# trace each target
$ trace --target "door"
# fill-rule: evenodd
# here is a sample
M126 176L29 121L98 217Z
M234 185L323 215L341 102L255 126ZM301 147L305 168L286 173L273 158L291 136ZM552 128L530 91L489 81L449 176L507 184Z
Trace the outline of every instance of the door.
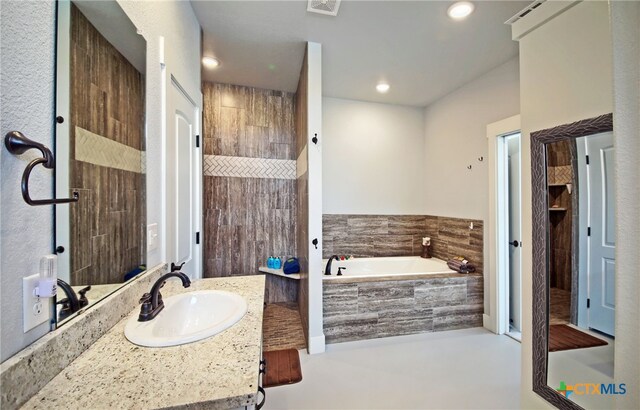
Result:
M201 162L197 132L198 128L197 117L198 108L192 99L188 97L176 80L172 77L171 87L168 102L167 161L166 165L167 177L167 257L169 262L174 262L178 265L185 263L181 271L193 278L200 278L199 247L200 239L197 230L199 220L197 216L199 211L199 188Z
M516 134L505 137L505 143L507 144L508 160L508 205L509 257L509 324L510 330L520 332L521 330L521 251L521 194L520 183L521 179L520 164L520 134Z
M612 132L587 137L586 142L586 147L589 160L588 170L589 186L590 229L589 242L589 311L589 327L613 336L615 320L615 203L614 170L614 150Z

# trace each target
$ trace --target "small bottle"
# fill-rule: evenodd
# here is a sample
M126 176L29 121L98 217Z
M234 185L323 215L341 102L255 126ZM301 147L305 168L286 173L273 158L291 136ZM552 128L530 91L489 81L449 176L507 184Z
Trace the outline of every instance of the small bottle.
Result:
M276 269L280 269L281 267L281 259L279 257L275 257L274 260L274 264L273 268Z
M268 260L267 261L267 267L272 269L274 266L274 260L273 256L269 256Z

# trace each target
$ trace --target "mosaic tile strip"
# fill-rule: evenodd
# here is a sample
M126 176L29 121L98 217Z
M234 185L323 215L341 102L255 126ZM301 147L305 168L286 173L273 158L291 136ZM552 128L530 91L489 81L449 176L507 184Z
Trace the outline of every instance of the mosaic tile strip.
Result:
M139 173L143 173L142 162L142 151L112 140L76 126L75 129L75 159L79 161L85 162L105 167L119 169Z
M205 155L204 160L204 176L218 176L248 178L285 179L296 179L296 160L285 160L257 158L209 155Z
M559 166L549 167L548 177L549 183L558 184L564 184L572 182L572 165L565 165Z

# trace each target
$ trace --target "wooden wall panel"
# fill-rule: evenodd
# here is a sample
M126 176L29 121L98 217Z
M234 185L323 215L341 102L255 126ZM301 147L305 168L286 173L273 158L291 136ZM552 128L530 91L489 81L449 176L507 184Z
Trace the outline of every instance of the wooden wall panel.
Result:
M572 290L572 253L573 247L572 243L573 225L573 202L565 183L572 183L576 186L573 173L571 144L576 142L567 140L553 143L547 145L547 172L549 185L548 189L549 197L549 208L554 210L554 205L563 210L549 211L550 249L550 286L568 291Z
M258 267L265 264L269 256L296 256L296 208L297 188L295 179L285 179L214 176L205 175L203 180L204 213L203 234L204 250L204 277L217 277L259 274ZM203 86L204 106L203 142L204 155L295 160L295 130L293 126L293 108L295 104L295 94L233 85L204 82ZM267 294L278 295L278 301L285 301L287 295L295 301L295 294L282 281L269 281Z
M146 261L145 178L143 174L75 160L76 126L140 151L145 150L144 131L144 77L99 33L72 3L71 8L71 60L70 176L70 189L80 191L80 201L70 207L71 231L71 283L75 285L121 283L125 274Z

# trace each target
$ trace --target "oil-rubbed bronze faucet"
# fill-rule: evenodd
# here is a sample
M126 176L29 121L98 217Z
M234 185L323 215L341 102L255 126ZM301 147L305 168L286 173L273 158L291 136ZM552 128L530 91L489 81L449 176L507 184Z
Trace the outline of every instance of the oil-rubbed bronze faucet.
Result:
M138 320L139 322L149 321L155 318L164 307L164 303L162 299L162 296L159 291L161 287L165 284L166 280L172 277L176 277L181 279L183 287L187 288L192 284L188 276L181 272L173 271L160 277L155 283L151 289L150 293L145 293L139 301L142 305Z
M325 270L325 275L331 275L331 270L332 262L334 259L340 261L340 259L337 255L333 255L328 259L327 264Z

